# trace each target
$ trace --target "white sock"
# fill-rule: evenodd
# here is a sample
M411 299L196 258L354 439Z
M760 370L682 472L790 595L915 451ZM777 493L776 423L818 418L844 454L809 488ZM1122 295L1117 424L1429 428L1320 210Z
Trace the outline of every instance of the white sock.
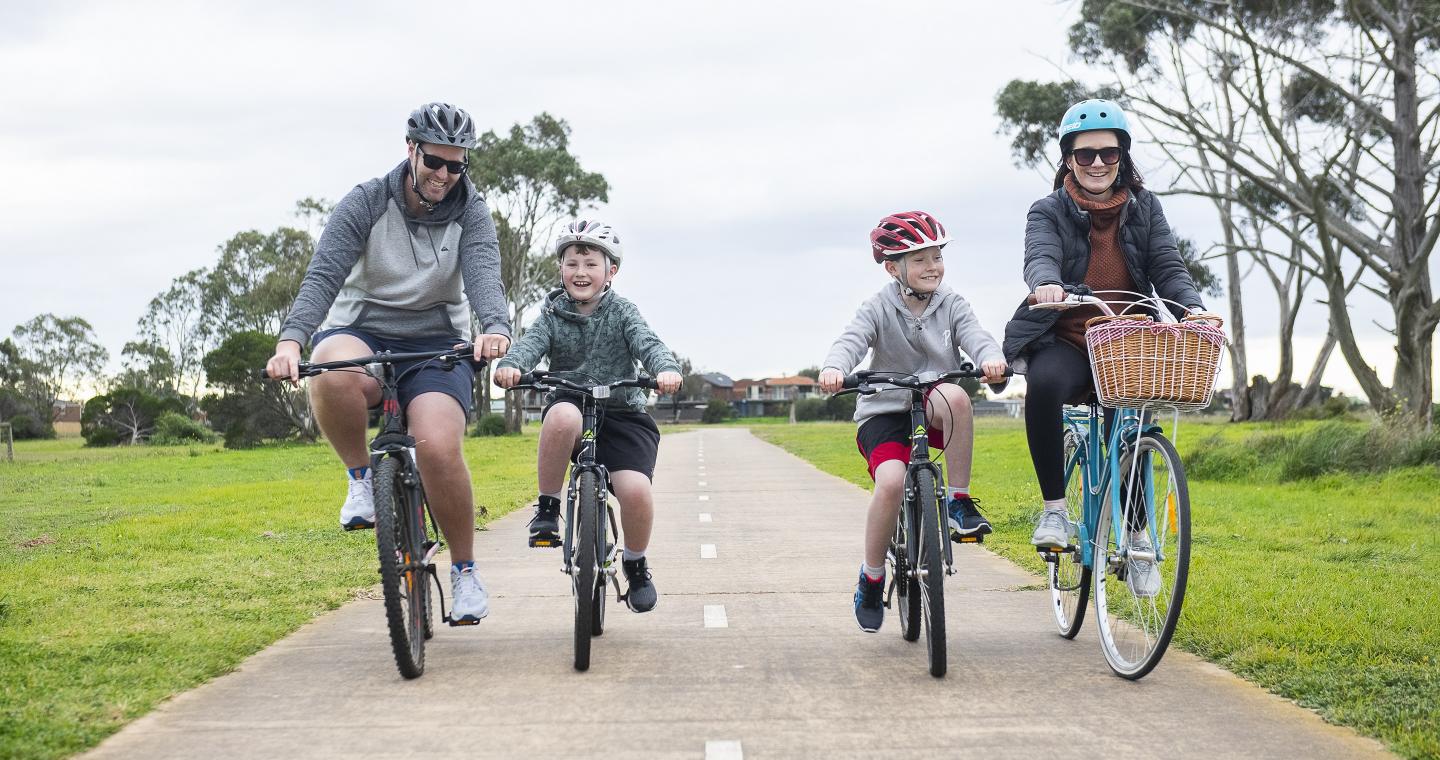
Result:
M883 580L885 571L883 566L879 567L872 567L862 563L862 571L869 580L872 581Z
M1043 500L1044 509L1048 511L1064 512L1068 511L1066 499Z
M963 485L957 485L951 484L947 489L949 499L954 499L958 497L970 498L968 483Z
M637 552L633 551L626 546L623 550L622 557L624 561L633 561L641 559L645 557L645 552L643 551Z

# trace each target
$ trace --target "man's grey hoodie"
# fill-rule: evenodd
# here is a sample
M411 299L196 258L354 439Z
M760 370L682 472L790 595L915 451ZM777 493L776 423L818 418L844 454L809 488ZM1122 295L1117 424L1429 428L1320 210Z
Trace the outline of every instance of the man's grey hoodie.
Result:
M306 344L318 328L351 327L381 337L408 338L444 335L467 341L471 338L469 313L472 308L483 333L510 335L507 304L500 279L498 241L490 211L468 177L463 177L433 212L417 217L406 211L404 187L409 180L409 162L403 162L386 175L359 184L339 202L327 222L291 312L281 327L280 338Z
M824 366L849 374L860 364L869 349L875 351L869 369L914 374L927 371L942 372L958 370L967 359L978 368L982 362L1005 360L1000 345L980 324L968 301L944 283L928 300L925 311L916 318L904 304L898 283L891 282L860 306L854 319L832 346L825 359ZM854 419L858 424L878 414L909 411L911 392L901 389L892 389L858 398Z
M604 384L636 377L637 362L652 377L666 371L680 372L680 367L670 349L656 336L633 303L607 289L589 316L578 313L575 302L560 287L547 295L541 314L495 367L512 367L526 373L548 356L549 371L574 373L566 379ZM616 391L607 404L609 408L627 407L635 411L645 412L648 391L636 387Z

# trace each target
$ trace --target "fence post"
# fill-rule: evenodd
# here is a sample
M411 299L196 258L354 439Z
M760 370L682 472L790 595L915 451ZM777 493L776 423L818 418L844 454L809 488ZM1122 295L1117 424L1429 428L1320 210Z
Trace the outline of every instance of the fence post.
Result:
M13 461L13 434L11 422L0 423L0 437L5 438L6 452L6 457L7 461Z

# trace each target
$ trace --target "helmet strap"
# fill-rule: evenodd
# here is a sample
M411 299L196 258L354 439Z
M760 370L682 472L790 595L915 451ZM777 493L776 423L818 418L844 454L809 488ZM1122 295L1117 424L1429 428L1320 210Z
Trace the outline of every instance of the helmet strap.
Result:
M420 204L426 209L427 213L433 213L437 205L428 201L422 194L418 185L418 143L412 143L415 147L415 152L411 160L412 190L416 196Z
M894 278L898 284L903 295L914 299L918 301L927 301L933 293L922 293L915 290L908 285L908 265L905 257L903 255L892 260L897 265L898 273Z

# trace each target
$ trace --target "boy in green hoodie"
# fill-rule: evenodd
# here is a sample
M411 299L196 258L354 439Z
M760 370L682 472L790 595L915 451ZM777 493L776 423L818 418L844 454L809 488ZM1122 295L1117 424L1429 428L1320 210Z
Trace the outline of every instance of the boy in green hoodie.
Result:
M678 362L631 302L613 293L610 285L622 260L622 248L612 228L603 222L578 220L567 225L555 244L563 286L548 295L541 315L494 368L494 380L502 389L516 385L521 375L547 357L551 372L569 372L599 385L635 377L637 363L654 376L662 393L676 393L682 382ZM603 407L604 428L596 443L596 458L610 473L612 490L620 504L623 541L622 568L629 584L626 599L633 612L646 612L654 608L658 597L645 557L653 520L652 482L660 434L646 407L647 390L629 387L615 392ZM568 461L573 461L582 427L581 411L574 401L552 392L543 411L538 456L539 496L530 526L530 546L558 546L560 502Z

